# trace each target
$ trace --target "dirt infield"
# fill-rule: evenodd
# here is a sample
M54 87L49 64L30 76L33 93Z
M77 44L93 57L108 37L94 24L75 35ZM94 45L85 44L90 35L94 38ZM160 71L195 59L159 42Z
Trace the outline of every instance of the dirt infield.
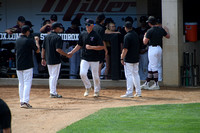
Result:
M55 99L49 98L49 89L46 87L32 87L30 98L30 103L33 107L33 109L24 109L20 108L18 92L18 87L7 87L3 86L5 87L0 87L0 98L6 101L9 106L11 110L12 116L12 129L13 133L50 133L54 133L59 130L99 110L100 109L110 107L120 107L140 105L161 104L187 103L200 103L200 88L171 88L161 87L161 90L157 90L153 91L143 90L142 93L143 97L140 98L123 99L119 96L125 93L125 88L112 88L101 90L100 97L98 98L92 98L93 92L90 93L89 97L83 97L84 89L82 88L78 88L58 87L58 93L64 96L60 99Z

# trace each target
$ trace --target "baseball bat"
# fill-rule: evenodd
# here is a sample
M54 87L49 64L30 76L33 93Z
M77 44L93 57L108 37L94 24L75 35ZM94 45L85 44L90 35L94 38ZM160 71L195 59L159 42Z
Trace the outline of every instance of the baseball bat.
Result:
M186 52L184 52L183 55L183 76L182 74L183 78L183 85L186 86L186 71L187 67L186 62L187 64L186 59Z
M181 83L183 87L185 84L184 80L185 82L185 75L184 66L181 66L181 74L180 72L181 76Z
M191 87L194 83L194 79L193 81L194 76L193 71L193 53L191 53L190 60L189 70L190 72L190 81L189 79L190 82Z
M194 48L194 58L193 71L193 81L194 79L193 84L195 86L197 86L197 81L198 83L197 78L198 78L197 75L198 77L197 72L196 58L196 50Z
M186 63L186 77L185 75L186 79L185 83L186 81L186 84L184 85L188 86L189 84L189 71L188 67L189 63L189 53L187 52L185 53Z
M196 67L196 50L194 48L194 64Z

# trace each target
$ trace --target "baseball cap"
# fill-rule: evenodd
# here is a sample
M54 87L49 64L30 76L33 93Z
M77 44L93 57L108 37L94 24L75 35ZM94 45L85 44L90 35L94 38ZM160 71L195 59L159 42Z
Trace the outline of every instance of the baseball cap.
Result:
M52 14L50 17L51 20L53 21L57 21L57 15L56 14Z
M29 25L27 26L32 27L35 25L32 25L31 21L25 21L25 25Z
M74 18L71 22L71 24L74 24L78 26L81 26L80 21L80 19L76 18Z
M125 22L129 21L129 22L133 23L133 18L129 16L125 18Z
M125 25L123 25L127 28L132 28L132 23L129 21L125 22Z
M25 22L25 18L23 16L19 16L18 18L18 22L19 21L23 23Z
M146 21L147 23L156 24L156 20L154 16L149 16L148 20Z
M106 18L105 21L105 25L110 23L114 23L113 19L111 18Z
M105 19L105 15L102 13L101 13L96 17L100 20L104 20Z
M21 32L23 33L27 33L25 32L30 31L30 27L28 25L24 25L23 27L22 25Z
M52 24L52 29L56 29L57 27L62 28L63 28L63 25L61 23L55 22Z
M93 23L95 22L91 19L87 19L85 23L85 25L95 24Z

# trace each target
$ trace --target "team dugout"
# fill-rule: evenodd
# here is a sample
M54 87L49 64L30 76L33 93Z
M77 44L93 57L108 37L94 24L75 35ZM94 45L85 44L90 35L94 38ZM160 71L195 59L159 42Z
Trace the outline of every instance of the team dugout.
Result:
M2 32L0 34L0 55L1 59L0 64L0 78L15 78L16 76L16 70L15 65L16 67L15 60L15 43L16 39L20 36L21 33L17 33L9 34ZM120 63L120 44L121 40L119 40L119 34L109 34L104 38L108 41L110 41L112 49L111 56L111 61L112 59L111 66L111 70L112 70L109 77L114 80L124 79L123 74L123 68ZM41 54L39 53L40 54L36 54L38 67L37 68L39 72L40 73L36 76L34 75L35 78L48 78L48 71L46 67L41 66L40 61L41 63ZM60 78L67 78L70 76L69 71L69 62L68 58L61 56L62 60L61 70L60 74ZM79 34L71 34L61 33L57 35L61 35L63 42L64 45L67 41L78 41ZM40 44L41 46L42 42L47 34L45 33L33 33L33 36L39 36L40 38ZM78 73L77 76L79 77ZM90 76L90 71L89 74Z

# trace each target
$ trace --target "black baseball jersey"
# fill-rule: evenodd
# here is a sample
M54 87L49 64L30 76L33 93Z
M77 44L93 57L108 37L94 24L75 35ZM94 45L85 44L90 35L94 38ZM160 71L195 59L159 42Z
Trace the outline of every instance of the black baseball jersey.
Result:
M139 27L136 29L136 33L138 34L140 46L140 49L146 49L147 45L144 45L143 41L144 35L147 31L148 30L145 26L145 28Z
M59 48L62 49L63 45L61 37L55 32L51 32L53 33L48 34L45 38L43 42L42 47L43 48L45 49L45 58L48 65L53 65L61 63L61 58L60 54L55 50Z
M167 34L167 32L161 27L155 26L153 27L152 27L147 31L146 38L150 39L149 40L149 45L154 46L158 46L156 45L162 46L162 40L163 36L166 36Z
M124 37L124 44L123 48L129 49L128 50L128 51L125 58L125 62L130 63L135 63L139 62L139 54L140 46L138 36L136 32L132 30L133 31L129 31Z
M127 34L125 30L125 27L123 27L120 31L120 32L122 36L122 40L123 40L125 35ZM136 28L132 27L133 31L135 31L135 29Z
M97 24L95 26L94 24L93 30L101 37L102 41L104 40L105 32L106 29L103 25ZM100 50L99 53L99 61L102 62L104 61L105 57L105 50Z
M21 36L21 37L16 40L16 68L18 70L24 70L29 69L34 67L33 60L33 50L37 51L38 48L37 47L34 40L24 35Z
M95 24L97 25L94 25L93 30L94 31L100 36L103 41L104 39L105 31L105 27L99 24Z
M102 40L96 32L92 31L89 34L85 31L83 32L79 35L79 38L78 45L82 47L82 59L83 59L87 61L99 61L99 51L97 50L89 50L85 48L86 46L86 44L93 46L103 46Z

